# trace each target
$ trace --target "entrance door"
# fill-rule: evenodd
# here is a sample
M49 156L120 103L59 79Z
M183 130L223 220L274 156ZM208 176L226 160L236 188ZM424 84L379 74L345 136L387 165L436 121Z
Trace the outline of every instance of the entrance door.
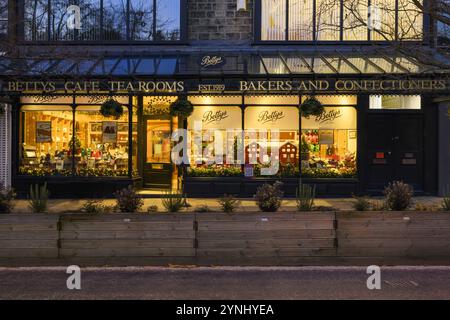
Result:
M367 191L376 191L383 190L388 183L395 180L401 180L412 185L417 192L423 190L423 118L421 114L369 114L367 128L367 161L368 165L367 182Z
M144 187L150 188L169 189L171 188L172 171L171 156L171 120L162 118L153 118L148 117L144 118L145 124L144 128L145 132L144 135L145 139L144 144L144 166L143 171Z

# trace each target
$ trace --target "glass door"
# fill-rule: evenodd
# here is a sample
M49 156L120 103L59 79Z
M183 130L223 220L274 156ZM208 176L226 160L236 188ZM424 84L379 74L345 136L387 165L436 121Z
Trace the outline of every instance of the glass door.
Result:
M145 131L146 129L144 147L145 157L143 174L144 182L144 187L151 188L170 189L171 187L172 168L171 159L171 119L158 119L147 117L145 119Z

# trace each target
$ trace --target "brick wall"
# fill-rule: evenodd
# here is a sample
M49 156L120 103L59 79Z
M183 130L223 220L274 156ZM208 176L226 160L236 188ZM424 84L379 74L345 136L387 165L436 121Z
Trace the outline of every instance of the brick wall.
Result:
M236 6L237 0L188 0L188 36L190 41L203 40L223 40L246 41L251 41L253 37L252 16L253 0L247 0L247 11L237 11Z

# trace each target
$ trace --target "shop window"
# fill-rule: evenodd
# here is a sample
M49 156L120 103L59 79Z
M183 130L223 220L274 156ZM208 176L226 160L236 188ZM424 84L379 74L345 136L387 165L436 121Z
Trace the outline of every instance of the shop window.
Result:
M415 95L407 96L403 95L399 96L379 95L372 95L369 99L369 109L405 109L416 110L421 109L421 95Z
M253 171L255 176L261 175L261 168L273 167L274 161L278 164L278 170L275 174L282 177L298 176L299 119L298 107L285 107L250 106L245 109L244 123L245 129L245 164L253 166ZM274 148L278 149L278 152L274 152Z
M241 109L237 107L207 106L195 106L192 114L188 119L188 148L190 167L188 174L192 176L240 176L242 162L238 157L238 145L242 139L241 135L242 123Z
M76 110L75 117L76 134L74 147L76 170L76 174L82 176L128 176L128 150L129 146L128 141L128 109L124 107L124 114L118 119L102 116L99 111L101 107L89 106L78 106Z
M59 106L23 106L21 110L21 125L20 127L21 137L19 153L19 173L23 174L39 176L48 175L59 175L66 176L72 174L72 149L71 147L73 123L73 113L71 107Z
M332 107L327 106L324 113L320 116L312 116L309 118L302 118L302 130L300 152L302 176L308 178L352 178L356 177L356 158L357 144L356 109L353 107Z

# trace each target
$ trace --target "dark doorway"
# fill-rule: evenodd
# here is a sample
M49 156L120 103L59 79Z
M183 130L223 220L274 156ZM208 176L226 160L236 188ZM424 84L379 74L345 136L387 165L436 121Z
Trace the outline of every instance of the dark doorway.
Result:
M144 116L144 132L142 136L144 137L143 174L144 188L170 189L171 187L172 174L171 153L171 139L172 125L170 117L154 116Z
M389 182L396 180L401 180L412 185L417 192L423 191L423 177L424 127L422 114L402 113L387 113L385 114L369 114L367 124L367 162L368 166L366 190L370 192L378 192L383 189Z

